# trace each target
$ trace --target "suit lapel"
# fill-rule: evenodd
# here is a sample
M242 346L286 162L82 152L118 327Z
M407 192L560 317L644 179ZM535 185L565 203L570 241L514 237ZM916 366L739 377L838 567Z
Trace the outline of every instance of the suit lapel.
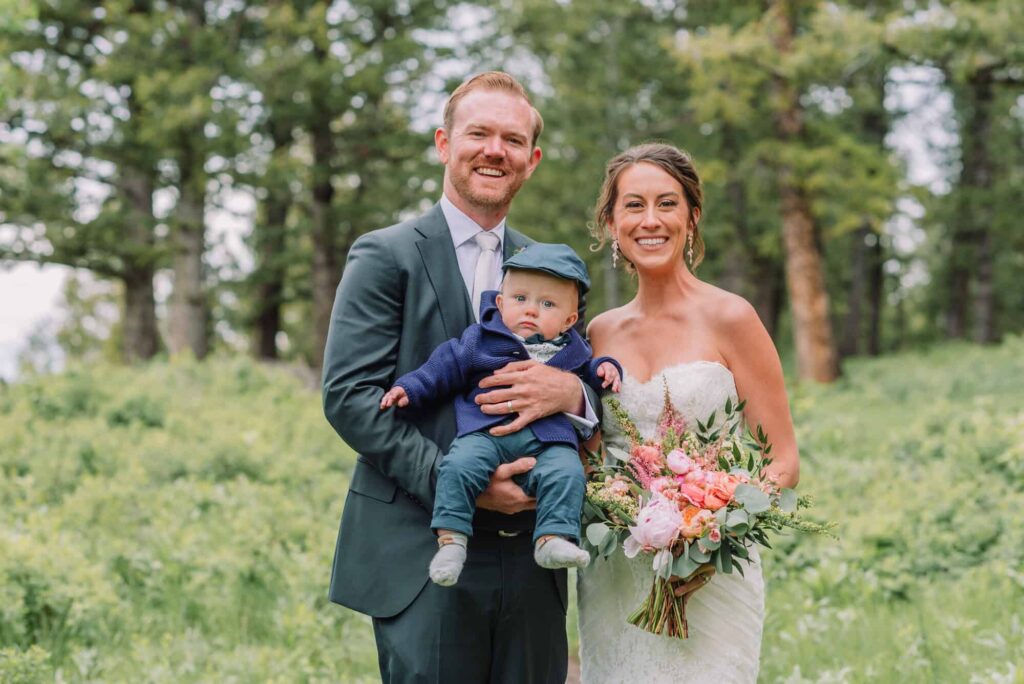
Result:
M518 251L529 245L532 241L521 233L511 229L506 224L505 233L505 238L503 246L503 260L506 260Z
M416 229L424 237L416 243L428 278L435 294L446 334L450 337L459 337L462 333L473 321L470 302L461 276L450 233L440 205L435 205L419 222Z

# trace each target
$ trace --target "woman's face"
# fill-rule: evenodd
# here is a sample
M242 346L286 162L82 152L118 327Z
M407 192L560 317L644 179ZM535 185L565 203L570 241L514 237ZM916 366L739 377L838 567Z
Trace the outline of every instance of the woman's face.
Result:
M617 185L617 198L612 212L611 233L618 241L621 252L640 272L684 267L683 258L687 238L690 210L681 184L665 171L653 164L641 162L626 169L620 174Z

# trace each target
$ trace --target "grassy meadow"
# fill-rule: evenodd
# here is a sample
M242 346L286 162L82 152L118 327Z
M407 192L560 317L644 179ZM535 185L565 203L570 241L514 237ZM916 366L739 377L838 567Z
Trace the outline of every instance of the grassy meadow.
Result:
M94 366L0 387L0 682L375 682L375 654L369 620L329 604L325 597L338 520L354 458L322 418L318 394L283 369L262 367L247 359L214 359L201 364L186 360L155 363L140 369ZM950 344L927 352L848 362L844 379L829 388L804 385L790 390L803 456L801 491L816 495L815 515L840 522L840 541L788 537L764 555L768 584L768 609L761 681L774 683L907 682L1023 683L1024 666L1024 339L1014 337L994 349Z

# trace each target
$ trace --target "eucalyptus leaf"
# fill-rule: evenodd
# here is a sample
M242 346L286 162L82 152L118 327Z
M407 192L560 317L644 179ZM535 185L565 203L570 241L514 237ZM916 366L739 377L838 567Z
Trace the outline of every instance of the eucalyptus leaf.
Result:
M701 564L706 563L710 560L711 555L709 552L701 551L700 544L695 543L690 546L688 555L690 559L697 563Z
M624 462L628 462L630 458L629 454L625 451L619 448L611 446L607 446L606 450L611 456L620 461Z
M596 522L587 526L586 531L586 537L589 542L596 546L600 546L608 534L610 534L611 530L607 525L602 522Z
M783 512L792 513L796 511L798 499L797 494L794 489L786 488L781 491L779 503L779 507Z
M598 551L604 558L612 555L618 546L618 535L614 534L606 534L598 546Z
M726 529L739 535L743 535L749 530L750 526L749 517L747 511L742 509L734 509L729 512L726 522Z
M735 494L735 500L745 508L748 513L755 514L769 510L770 502L769 496L755 486L745 484L741 484L736 487Z
M682 554L672 562L672 574L682 578L687 578L696 571L700 567L701 563L696 562L687 554ZM692 545L691 554L693 549L697 545Z

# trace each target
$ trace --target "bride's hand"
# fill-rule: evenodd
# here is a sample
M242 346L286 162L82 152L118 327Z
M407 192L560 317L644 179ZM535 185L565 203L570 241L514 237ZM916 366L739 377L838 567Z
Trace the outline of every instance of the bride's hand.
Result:
M485 389L496 387L500 388L478 395L476 401L483 413L490 415L518 414L512 422L492 428L490 434L498 436L514 433L538 419L560 412L582 414L586 405L581 382L575 375L552 367L534 360L512 362L480 381L479 386Z

